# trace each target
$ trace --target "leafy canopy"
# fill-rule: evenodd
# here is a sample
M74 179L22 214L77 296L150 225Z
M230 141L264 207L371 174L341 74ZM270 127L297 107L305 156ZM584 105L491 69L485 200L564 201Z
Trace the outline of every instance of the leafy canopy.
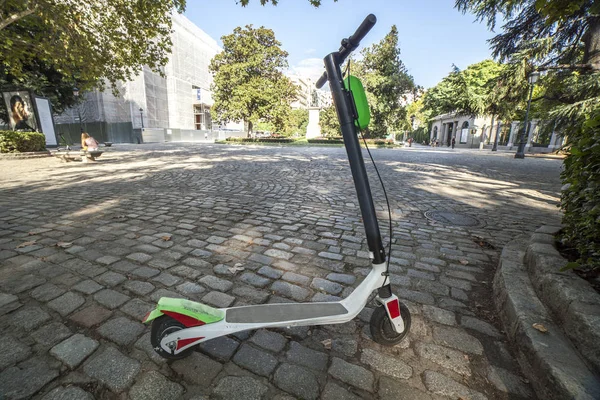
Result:
M104 78L115 87L115 82L130 80L145 65L158 72L166 63L171 46L171 16L173 11L182 12L185 8L185 0L156 0L151 2L122 0L85 1L57 0L3 0L0 4L0 60L3 72L12 75L17 81L33 71L35 65L41 65L62 75L68 80L73 79L81 83L80 89L88 89L95 85L102 87Z
M249 123L249 134L252 130L252 125L260 120L274 123L279 130L283 129L291 109L289 104L296 98L297 88L281 71L288 66L287 59L288 53L280 48L281 43L277 41L273 31L263 27L255 28L248 24L245 28L237 27L232 34L223 36L223 51L215 56L211 62L209 68L215 78L212 87L214 104L211 110L212 118L222 123L230 121L243 121Z
M360 78L366 91L370 106L372 118L367 133L371 136L382 137L393 130L399 129L406 113L401 101L404 96L413 90L414 86L413 78L407 72L406 68L400 58L400 50L398 46L398 30L394 24L390 31L380 42L362 50L362 60L356 62L349 72Z

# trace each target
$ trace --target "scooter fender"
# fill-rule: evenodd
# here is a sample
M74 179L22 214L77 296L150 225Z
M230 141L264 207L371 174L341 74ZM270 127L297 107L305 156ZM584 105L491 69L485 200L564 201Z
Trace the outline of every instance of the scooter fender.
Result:
M160 299L156 308L147 314L144 318L142 322L147 323L155 319L164 314L168 315L178 320L187 326L195 326L213 323L224 319L225 315L225 311L218 309L199 303L184 299L165 298Z

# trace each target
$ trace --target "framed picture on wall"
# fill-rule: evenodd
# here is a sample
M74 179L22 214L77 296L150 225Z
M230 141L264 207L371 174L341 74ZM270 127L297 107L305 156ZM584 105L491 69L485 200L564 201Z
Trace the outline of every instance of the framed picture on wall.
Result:
M14 90L2 92L2 96L4 100L8 114L8 124L12 130L21 131L39 131L38 121L36 117L35 106L32 102L32 97L30 92L26 90Z

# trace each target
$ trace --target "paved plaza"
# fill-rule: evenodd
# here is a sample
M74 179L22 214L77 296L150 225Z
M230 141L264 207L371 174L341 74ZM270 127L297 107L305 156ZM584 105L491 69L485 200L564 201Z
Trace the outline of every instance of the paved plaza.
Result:
M217 307L263 303L337 300L348 295L369 271L369 257L345 150L337 147L304 147L150 144L114 146L95 163L61 163L55 157L0 162L0 398L69 399L343 399L510 399L535 398L528 381L524 379L497 318L492 301L492 279L502 246L518 235L559 220L560 160L540 158L512 159L512 154L425 148L372 150L387 189L392 210L394 236L390 278L395 293L407 303L413 317L410 338L390 349L372 342L368 324L373 302L353 322L337 325L244 332L207 342L188 358L173 362L157 357L150 345L150 328L139 322L162 296L190 298ZM384 242L388 244L387 207L373 168L368 166ZM431 221L424 214L437 212L463 213L478 224L466 227Z

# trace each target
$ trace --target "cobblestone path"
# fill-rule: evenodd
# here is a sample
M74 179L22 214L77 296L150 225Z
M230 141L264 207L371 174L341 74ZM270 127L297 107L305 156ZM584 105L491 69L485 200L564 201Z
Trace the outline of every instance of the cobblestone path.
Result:
M150 349L148 328L139 322L161 296L185 297L219 307L258 303L335 300L347 296L369 271L368 253L344 148L306 147L264 147L209 145L118 146L94 164L60 163L55 159L0 161L0 397L46 399L273 399L509 399L534 397L528 383L524 380L496 319L491 297L491 282L501 248L516 235L559 220L558 204L560 161L545 159L514 160L510 155L425 149L373 150L386 184L392 208L394 230L391 279L395 293L406 302L412 313L412 329L408 339L394 348L384 348L371 341L368 324L372 303L354 321L341 325L246 332L205 343L187 359L167 363ZM449 211L473 216L481 223L473 228L448 225L426 219L426 211ZM388 235L386 205L374 173L370 175L385 243ZM233 273L230 267L241 264L244 270Z

